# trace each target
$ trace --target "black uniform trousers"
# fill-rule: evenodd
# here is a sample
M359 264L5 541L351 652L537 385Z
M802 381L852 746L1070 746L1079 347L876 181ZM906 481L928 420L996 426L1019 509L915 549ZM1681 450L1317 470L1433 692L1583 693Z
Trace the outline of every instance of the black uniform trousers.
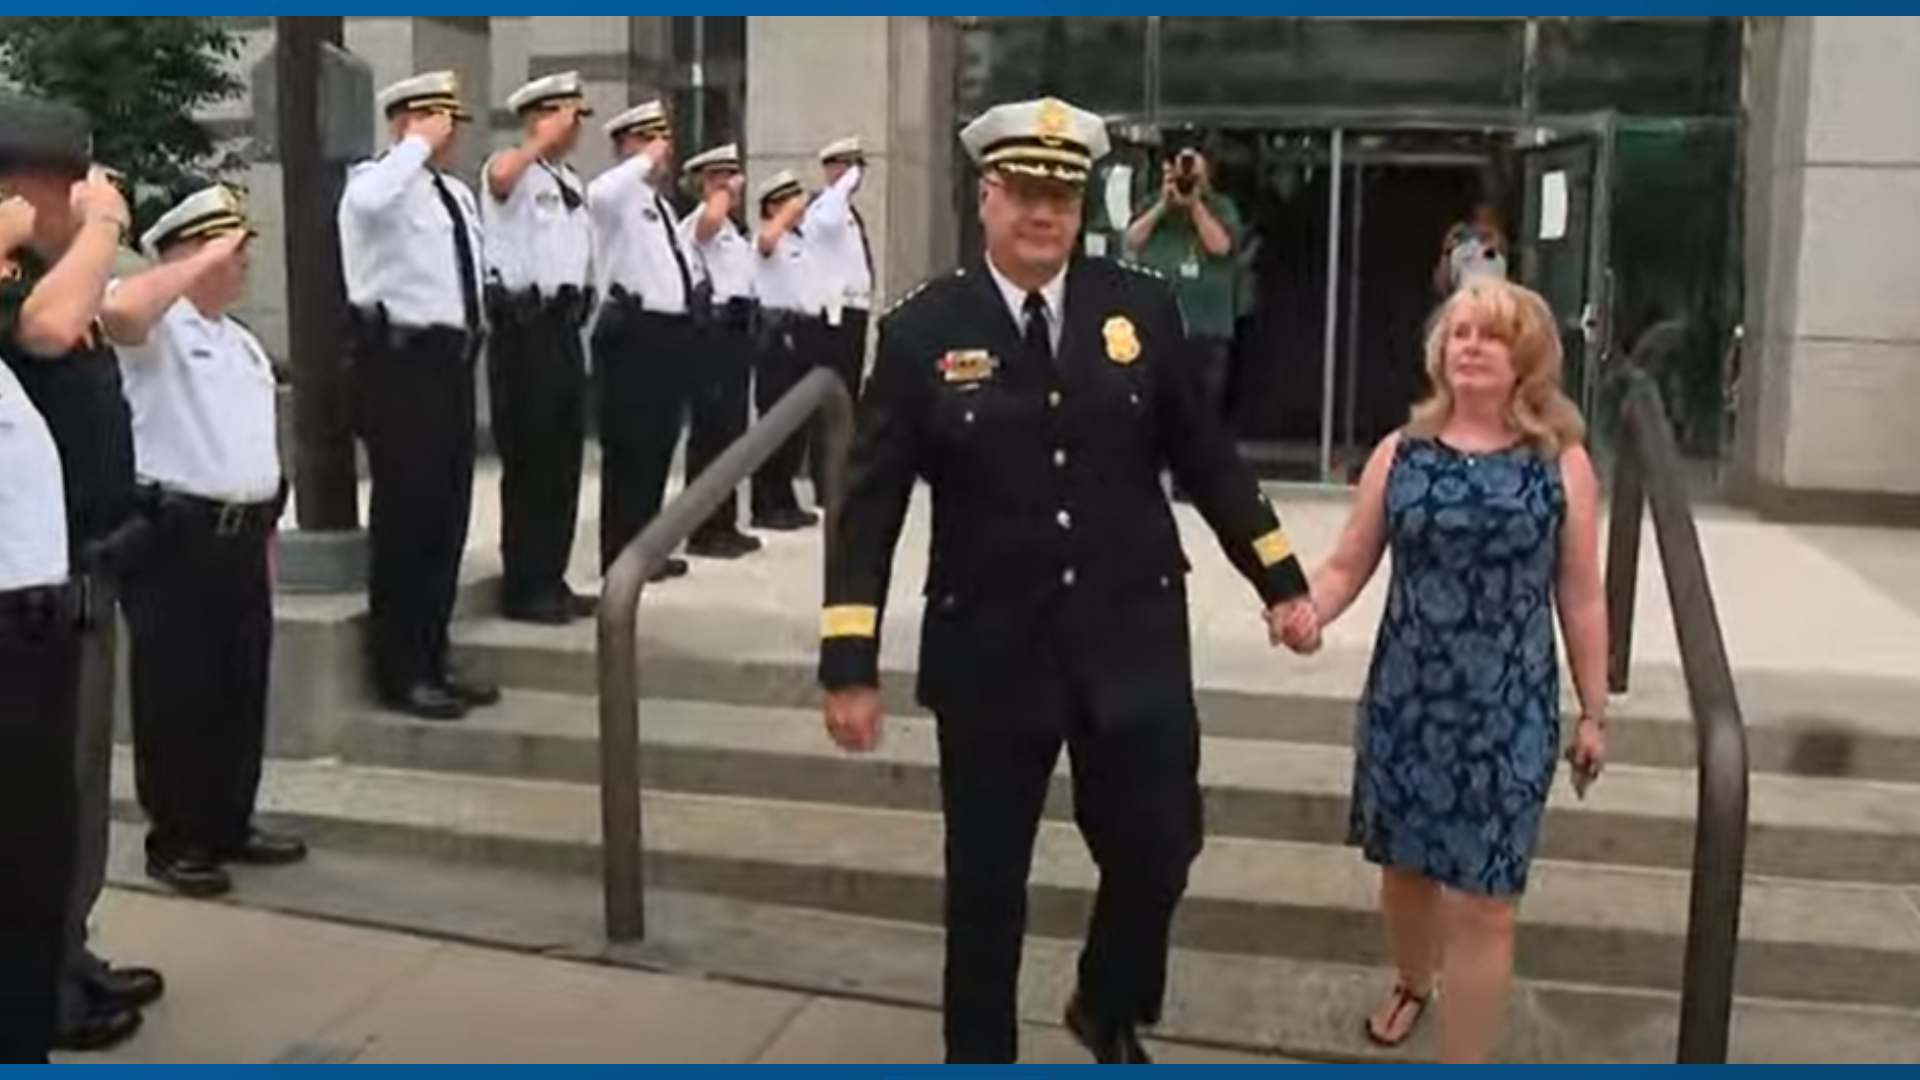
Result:
M818 318L793 312L762 310L756 340L754 398L756 413L764 419L812 368L810 349L816 349L824 325ZM751 499L754 519L794 515L801 510L793 485L807 456L808 433L803 429L771 455L754 477Z
M850 309L843 313L841 325L832 327L824 319L813 325L808 358L811 367L831 370L837 374L857 403L862 392L866 366L870 313L864 310ZM817 436L817 426L811 432L807 450L808 466L818 500L824 488L824 473L817 456L821 441Z
M156 859L194 855L217 860L243 848L251 833L262 768L274 623L269 547L281 506L278 499L249 506L229 506L170 493L161 497L145 554L123 586L122 599L130 640L129 675L138 798L150 825L146 850Z
M383 694L400 695L417 686L440 683L448 677L449 630L470 523L475 459L477 339L464 331L450 328L362 330L354 353L358 420L372 483L369 527L371 548L369 638L375 685Z
M1118 727L1102 727L1081 690L1055 725L1013 730L996 718L941 715L939 736L946 837L946 919L945 1024L948 1064L1018 1064L1018 988L1028 908L1028 884L1038 829L1063 747L1070 758L1076 823L1102 875L1078 975L1082 1004L1093 1017L1118 1025L1157 1025L1165 997L1172 922L1203 842L1199 723L1190 710L1146 719Z
M0 920L0 1064L45 1064L56 1033L60 982L67 943L64 932L74 875L77 806L74 726L80 677L80 643L74 599L62 589L0 593L0 765Z
M601 548L604 572L661 512L674 455L686 425L692 370L699 361L700 335L689 316L658 314L616 297L603 308L593 336L593 359L599 434L603 452L602 475Z
M493 305L488 353L489 399L493 435L501 463L503 602L509 609L563 596L577 530L586 432L586 358L582 332L586 298L542 300L530 294L507 298Z
M691 416L685 470L689 486L744 435L748 427L754 360L754 309L751 301L732 301L716 309L713 320L699 330L698 354L692 364ZM695 543L726 538L739 532L738 497L731 495L691 539Z

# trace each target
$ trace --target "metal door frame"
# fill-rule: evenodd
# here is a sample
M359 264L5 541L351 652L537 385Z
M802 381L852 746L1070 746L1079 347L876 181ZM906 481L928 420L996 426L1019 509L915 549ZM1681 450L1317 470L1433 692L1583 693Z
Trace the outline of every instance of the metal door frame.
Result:
M1617 165L1617 133L1621 122L1618 113L1606 112L1556 120L1543 119L1529 125L1519 152L1538 151L1581 139L1590 139L1594 145L1592 188L1590 195L1586 281L1587 310L1582 313L1582 322L1589 325L1578 403L1584 412L1596 409L1603 374L1614 351L1614 276L1611 259L1615 169ZM1526 198L1537 197L1530 190Z

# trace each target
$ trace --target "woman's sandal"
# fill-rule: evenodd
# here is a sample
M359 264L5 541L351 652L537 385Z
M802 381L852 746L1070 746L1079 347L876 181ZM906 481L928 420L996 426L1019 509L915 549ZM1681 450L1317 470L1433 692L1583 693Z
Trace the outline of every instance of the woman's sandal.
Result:
M1403 1033L1396 1039L1384 1035L1376 1025L1379 1015L1369 1016L1363 1024L1365 1037L1378 1048L1393 1050L1405 1046L1419 1030L1433 999L1433 993L1418 994L1402 985L1395 987L1386 1016L1389 1032L1404 1023Z

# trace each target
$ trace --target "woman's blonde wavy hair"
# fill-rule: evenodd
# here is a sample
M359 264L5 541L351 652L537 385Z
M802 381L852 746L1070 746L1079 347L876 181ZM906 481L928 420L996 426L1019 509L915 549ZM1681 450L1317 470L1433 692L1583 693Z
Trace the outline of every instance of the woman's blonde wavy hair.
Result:
M1543 458L1555 460L1565 451L1584 443L1588 428L1579 410L1562 388L1564 357L1556 320L1547 302L1534 291L1498 278L1480 278L1465 285L1438 310L1426 340L1426 367L1432 394L1415 409L1407 431L1419 437L1438 438L1452 417L1455 403L1446 370L1446 345L1458 320L1474 319L1482 331L1507 345L1518 381L1510 405L1509 422Z

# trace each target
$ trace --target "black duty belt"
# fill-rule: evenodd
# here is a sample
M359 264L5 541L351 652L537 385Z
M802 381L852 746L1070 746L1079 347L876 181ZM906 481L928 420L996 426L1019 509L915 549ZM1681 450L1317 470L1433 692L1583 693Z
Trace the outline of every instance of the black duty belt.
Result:
M283 482L279 492L269 499L249 502L231 502L167 490L153 489L150 496L160 519L181 518L205 524L216 537L225 538L267 534L276 526L284 510L287 488Z
M75 628L84 624L87 607L84 589L68 584L0 592L0 634L10 635L33 636L54 628Z
M496 286L488 289L487 297L490 317L496 325L515 324L525 325L543 320L557 320L576 327L584 325L593 311L596 301L594 290L567 285L554 292L545 292L537 288L515 291Z
M399 353L430 350L460 356L470 360L476 356L484 343L484 334L453 326L410 326L392 322L384 306L371 309L352 308L349 315L350 335L357 349Z

